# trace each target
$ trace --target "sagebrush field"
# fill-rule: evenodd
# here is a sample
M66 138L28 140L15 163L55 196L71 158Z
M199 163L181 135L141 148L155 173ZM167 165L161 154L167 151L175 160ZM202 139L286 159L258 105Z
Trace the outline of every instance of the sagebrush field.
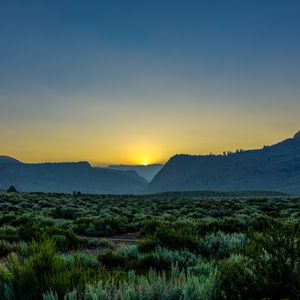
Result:
M46 300L63 299L69 300L78 299L215 299L300 299L300 198L281 195L229 194L205 193L170 193L148 196L103 196L48 194L0 193L0 287L1 299L42 299Z

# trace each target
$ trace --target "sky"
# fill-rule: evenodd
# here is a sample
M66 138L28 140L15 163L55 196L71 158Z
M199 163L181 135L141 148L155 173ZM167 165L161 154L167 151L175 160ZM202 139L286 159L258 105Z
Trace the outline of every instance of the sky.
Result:
M173 155L179 153L199 154L220 153L226 150L259 148L292 136L300 129L299 115L300 109L300 2L296 0L180 0L35 0L0 0L0 154L12 156L26 162L79 161L86 160L95 165L122 164L145 164L165 162Z

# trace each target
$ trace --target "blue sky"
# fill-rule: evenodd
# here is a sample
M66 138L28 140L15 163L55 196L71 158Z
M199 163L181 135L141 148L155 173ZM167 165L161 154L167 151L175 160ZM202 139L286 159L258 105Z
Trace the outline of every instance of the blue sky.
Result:
M239 1L129 1L76 1L12 1L0 1L0 137L3 143L1 152L16 156L26 161L89 160L95 163L116 163L162 162L175 153L197 153L220 152L225 149L259 147L290 135L300 128L298 117L300 109L299 93L300 45L300 1L283 0Z

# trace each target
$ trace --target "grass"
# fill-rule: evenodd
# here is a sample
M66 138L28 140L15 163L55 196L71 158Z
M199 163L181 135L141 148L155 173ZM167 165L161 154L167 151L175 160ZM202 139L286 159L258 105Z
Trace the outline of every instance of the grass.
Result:
M11 300L26 299L85 299L272 299L300 299L300 198L281 195L266 195L260 196L253 194L224 195L204 193L172 193L144 196L119 196L107 195L103 196L46 194L0 193L0 299ZM134 236L134 244L128 242L127 236ZM118 243L108 243L113 239L117 237Z

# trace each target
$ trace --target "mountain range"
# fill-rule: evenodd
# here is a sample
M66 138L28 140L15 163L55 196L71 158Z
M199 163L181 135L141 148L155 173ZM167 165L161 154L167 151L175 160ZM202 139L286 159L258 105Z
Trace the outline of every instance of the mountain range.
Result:
M143 192L148 193L156 193L170 191L199 191L208 190L225 192L230 191L271 191L300 194L300 131L294 137L271 146L266 146L261 149L256 150L240 151L223 155L208 155L204 156L186 155L176 155L170 159Z
M0 190L5 190L12 184L18 191L31 192L46 192L69 193L76 191L83 193L100 194L146 194L166 192L195 191L235 192L244 191L267 191L300 194L300 132L293 137L271 146L266 146L261 149L225 153L224 155L175 155L164 165L137 166L123 165L115 165L104 168L93 167L87 162L65 163L50 163L28 164L7 156L0 156Z
M100 194L136 194L140 193L145 189L147 182L144 178L140 176L134 171L126 171L114 170L106 168L94 168L87 162L65 163L49 163L29 164L23 163L15 159L5 156L0 156L0 189L5 190L12 184L18 191L29 192L44 192L71 193L75 191L83 193Z

